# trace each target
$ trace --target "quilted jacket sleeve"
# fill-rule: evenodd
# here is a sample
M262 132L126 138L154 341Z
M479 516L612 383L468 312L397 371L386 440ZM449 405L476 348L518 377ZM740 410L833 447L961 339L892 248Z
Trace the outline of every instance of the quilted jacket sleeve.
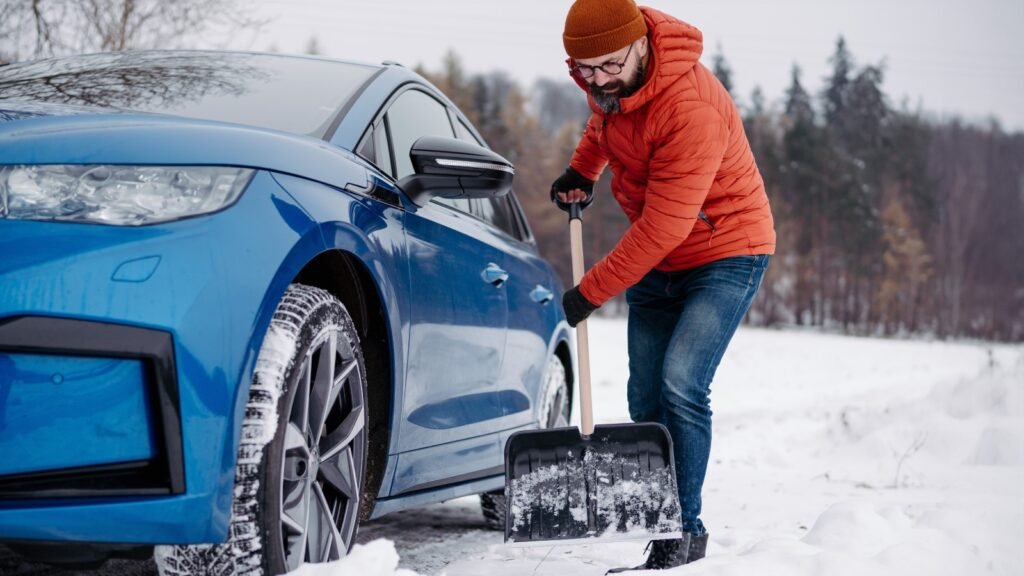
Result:
M660 262L689 235L716 176L726 149L729 134L725 119L710 104L686 102L665 109L652 125L655 131L652 138L654 152L650 160L643 210L611 252L586 273L581 283L581 293L593 303L599 306L637 282Z

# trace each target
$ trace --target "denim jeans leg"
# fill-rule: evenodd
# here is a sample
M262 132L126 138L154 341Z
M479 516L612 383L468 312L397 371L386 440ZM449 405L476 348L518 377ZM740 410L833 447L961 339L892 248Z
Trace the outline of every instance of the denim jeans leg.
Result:
M710 387L716 370L728 344L750 306L763 277L769 256L738 256L717 261L673 275L670 293L681 305L674 330L666 345L662 367L661 399L664 423L672 435L684 531L699 534L705 532L700 517L702 503L701 494L711 447L711 428Z
M676 325L680 309L678 299L670 297L667 291L669 287L669 276L655 269L627 291L626 298L628 306L628 344L629 378L627 388L627 395L630 418L635 422L654 422L663 423L661 394L662 370L666 349Z

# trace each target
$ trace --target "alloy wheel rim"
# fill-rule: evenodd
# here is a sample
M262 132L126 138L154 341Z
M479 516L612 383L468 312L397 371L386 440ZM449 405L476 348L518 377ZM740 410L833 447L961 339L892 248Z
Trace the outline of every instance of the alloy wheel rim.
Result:
M280 511L282 542L288 570L293 571L306 562L318 563L336 560L344 556L355 535L364 463L366 418L361 368L351 346L338 329L326 333L311 346L302 363L289 410L282 461Z

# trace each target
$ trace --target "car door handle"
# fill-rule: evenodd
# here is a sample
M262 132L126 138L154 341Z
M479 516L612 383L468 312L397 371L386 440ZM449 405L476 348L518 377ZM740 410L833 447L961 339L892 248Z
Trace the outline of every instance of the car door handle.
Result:
M507 272L495 264L490 262L482 272L481 275L484 281L497 287L501 287L507 280L509 276Z
M552 300L554 296L553 292L538 284L530 293L530 298L534 301L540 304L547 304Z

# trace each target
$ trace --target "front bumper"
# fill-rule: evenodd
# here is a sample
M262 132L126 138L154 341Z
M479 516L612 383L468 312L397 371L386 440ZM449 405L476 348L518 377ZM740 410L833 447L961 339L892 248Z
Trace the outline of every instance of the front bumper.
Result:
M230 520L236 454L244 406L259 347L279 296L304 263L296 254L315 253L322 239L305 213L267 172L258 172L234 207L200 218L142 227L0 220L0 381L0 412L6 427L0 435L0 540L146 544L187 544L225 541ZM10 460L7 453L18 437L28 440L19 450L30 455Z

